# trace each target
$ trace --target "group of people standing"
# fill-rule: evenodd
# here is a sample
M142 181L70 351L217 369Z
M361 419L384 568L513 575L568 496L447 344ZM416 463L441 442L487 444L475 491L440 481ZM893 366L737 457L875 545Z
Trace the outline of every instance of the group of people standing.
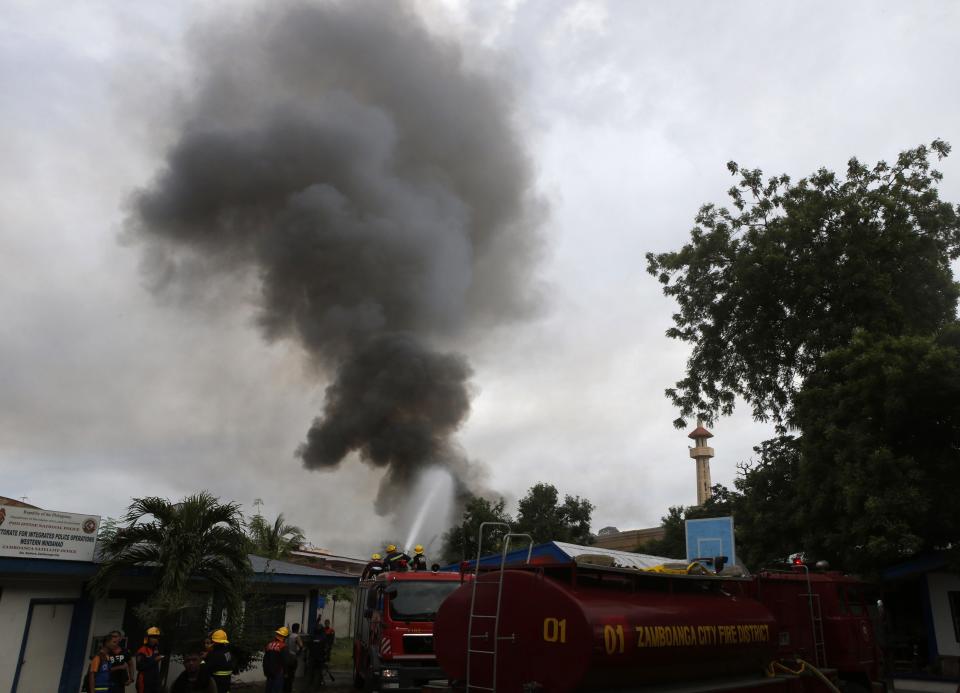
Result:
M161 666L165 656L160 651L160 630L155 626L146 630L142 645L131 655L121 631L113 631L103 639L97 652L92 658L85 677L84 690L90 693L125 693L127 686L136 683L136 693L161 693ZM306 660L309 681L323 686L325 677L334 678L328 669L329 656L336 636L329 619L321 623L318 618L316 635L306 644L300 634L300 624L279 627L263 651L263 671L266 678L266 693L291 693L300 660ZM232 675L236 672L236 658L231 651L227 633L219 628L208 635L202 650L184 653L183 658L184 670L170 686L170 693L229 693Z
M156 627L147 628L142 645L131 655L120 631L112 631L102 642L98 651L92 658L87 672L84 690L94 693L124 693L127 686L136 683L136 693L161 693L162 676L161 667L165 655L160 652L160 630ZM203 650L184 654L183 659L184 670L170 686L170 693L229 693L232 675L235 671L234 657L229 648L229 642L225 630L217 629L208 636Z
M265 693L291 693L297 670L302 659L306 660L308 682L324 685L326 675L333 681L333 676L329 671L328 664L336 633L327 619L321 624L318 618L316 634L305 644L300 632L300 624L294 623L289 629L283 625L275 631L274 638L266 645L263 655L263 672L266 679Z
M86 676L85 689L91 693L122 693L127 686L135 682L137 693L152 693L159 691L160 677L160 666L164 656L159 652L159 628L152 627L147 630L142 644L132 656L120 631L111 631L103 640L97 652L91 660Z

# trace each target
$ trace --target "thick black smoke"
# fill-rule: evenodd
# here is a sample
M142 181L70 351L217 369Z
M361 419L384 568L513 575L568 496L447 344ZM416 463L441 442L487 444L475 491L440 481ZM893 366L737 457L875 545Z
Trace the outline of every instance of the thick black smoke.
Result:
M198 91L188 105L184 125L154 183L135 195L130 223L134 235L147 241L146 267L156 286L192 286L194 281L254 270L260 286L259 321L267 337L298 339L322 368L335 373L321 417L315 420L298 454L308 468L333 468L352 450L372 464L386 468L385 484L400 492L424 465L446 465L466 487L471 474L452 437L469 412L469 366L460 355L436 352L431 345L451 342L474 330L526 315L532 307L528 273L537 251L538 204L531 194L531 170L516 130L508 84L466 68L458 47L429 33L416 16L400 3L350 1L342 4L280 4L267 13L198 32ZM378 499L379 512L393 510L384 485Z

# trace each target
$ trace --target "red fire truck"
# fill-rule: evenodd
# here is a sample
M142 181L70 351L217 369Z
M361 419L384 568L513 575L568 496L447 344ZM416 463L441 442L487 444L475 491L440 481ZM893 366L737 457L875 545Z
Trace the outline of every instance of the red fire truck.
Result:
M446 597L462 585L463 578L458 573L423 571L390 571L361 581L357 598L353 655L355 685L369 691L386 689L419 690L427 681L447 678L437 664L434 648L433 628L437 610Z
M837 573L810 573L804 565L742 578L698 572L681 575L592 564L587 561L560 564L523 564L479 573L474 581L453 592L440 607L435 624L437 658L455 689L472 693L495 691L503 693L565 693L569 691L728 691L745 692L882 691L880 655L861 593L861 582Z

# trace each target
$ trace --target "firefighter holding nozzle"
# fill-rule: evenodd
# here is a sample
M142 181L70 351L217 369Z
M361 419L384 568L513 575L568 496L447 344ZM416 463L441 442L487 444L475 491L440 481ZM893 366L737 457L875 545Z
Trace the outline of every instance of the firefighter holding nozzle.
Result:
M386 554L384 558L383 565L384 571L406 571L411 558L406 554L398 550L396 544L389 544L386 548Z

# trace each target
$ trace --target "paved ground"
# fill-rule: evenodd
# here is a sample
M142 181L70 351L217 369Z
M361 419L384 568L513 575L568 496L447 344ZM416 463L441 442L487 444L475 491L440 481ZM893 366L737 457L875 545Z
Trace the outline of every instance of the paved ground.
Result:
M352 672L346 671L332 671L335 679L332 683L328 681L323 687L308 686L303 680L298 680L294 689L294 693L357 693L352 685ZM244 684L232 684L231 690L240 693L264 693L264 683Z

